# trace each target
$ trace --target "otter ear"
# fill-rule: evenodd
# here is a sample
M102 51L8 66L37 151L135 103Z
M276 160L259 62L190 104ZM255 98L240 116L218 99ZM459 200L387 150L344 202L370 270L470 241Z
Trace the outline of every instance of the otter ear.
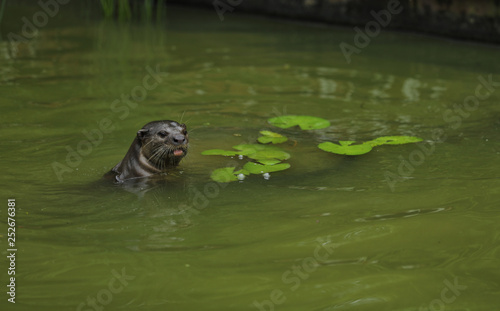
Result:
M184 124L180 124L180 125L183 129L187 129L186 124L182 123Z
M140 129L137 133L137 135L138 139L142 141L142 139L146 136L149 131L148 129Z

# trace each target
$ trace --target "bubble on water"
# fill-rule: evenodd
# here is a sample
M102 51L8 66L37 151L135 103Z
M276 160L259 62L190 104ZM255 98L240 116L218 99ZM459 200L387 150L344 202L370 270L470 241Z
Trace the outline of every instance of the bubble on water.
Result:
M238 155L238 158L241 160L243 160L243 155Z
M239 181L243 181L245 179L245 175L243 174L238 174L237 177Z
M269 180L270 178L270 174L268 173L264 173L263 176L265 180Z

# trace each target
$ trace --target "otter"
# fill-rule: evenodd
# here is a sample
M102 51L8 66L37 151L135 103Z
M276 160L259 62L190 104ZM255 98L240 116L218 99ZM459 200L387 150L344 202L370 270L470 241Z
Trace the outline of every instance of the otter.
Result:
M112 169L104 175L105 178L112 179L118 183L122 183L127 180L137 178L149 177L153 175L165 172L170 168L178 165L181 160L186 156L188 149L188 135L186 125L170 120L163 120L161 121L154 121L146 124L138 131L136 136L124 158Z

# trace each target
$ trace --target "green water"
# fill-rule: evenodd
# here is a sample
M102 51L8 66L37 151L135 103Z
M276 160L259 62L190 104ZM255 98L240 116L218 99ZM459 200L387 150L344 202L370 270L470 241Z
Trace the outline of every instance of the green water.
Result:
M170 7L164 22L120 25L91 18L66 7L29 41L12 46L6 39L7 33L21 29L21 16L32 16L36 8L7 7L0 46L1 138L1 255L0 278L5 291L7 280L7 198L16 198L16 303L14 307L2 293L1 310L260 310L320 310L496 310L500 304L500 176L500 87L479 90L484 98L464 112L452 110L477 91L480 77L500 81L499 48L403 33L384 31L348 63L338 48L341 41L352 43L354 32L351 28L332 28L246 16L236 9L221 23L215 11ZM139 127L157 118L184 121L190 131L190 152L166 183L140 197L120 187L95 182L124 156ZM243 182L220 185L210 182L210 171L242 160L200 155L203 150L254 142L262 129L280 131L291 139L282 147L292 155L289 170L271 174L269 181L255 174ZM322 141L355 140L363 141L386 135L413 135L425 138L425 143L378 147L368 154L353 159L326 153L315 147ZM285 114L303 114L327 118L333 126L318 131L280 130L269 125L266 119ZM100 121L110 123L99 144L92 146L81 159L67 161L68 151L89 146L82 131L98 130ZM163 72L154 79L146 78L150 89L140 94L149 68ZM68 168L58 178L52 166L57 162ZM121 97L136 90L136 99L126 104Z

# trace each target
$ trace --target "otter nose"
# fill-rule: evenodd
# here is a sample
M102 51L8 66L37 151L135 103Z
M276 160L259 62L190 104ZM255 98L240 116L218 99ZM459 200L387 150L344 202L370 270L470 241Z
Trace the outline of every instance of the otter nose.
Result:
M177 135L173 135L172 139L173 139L174 144L179 145L184 144L186 140L185 136L181 134L175 134Z

